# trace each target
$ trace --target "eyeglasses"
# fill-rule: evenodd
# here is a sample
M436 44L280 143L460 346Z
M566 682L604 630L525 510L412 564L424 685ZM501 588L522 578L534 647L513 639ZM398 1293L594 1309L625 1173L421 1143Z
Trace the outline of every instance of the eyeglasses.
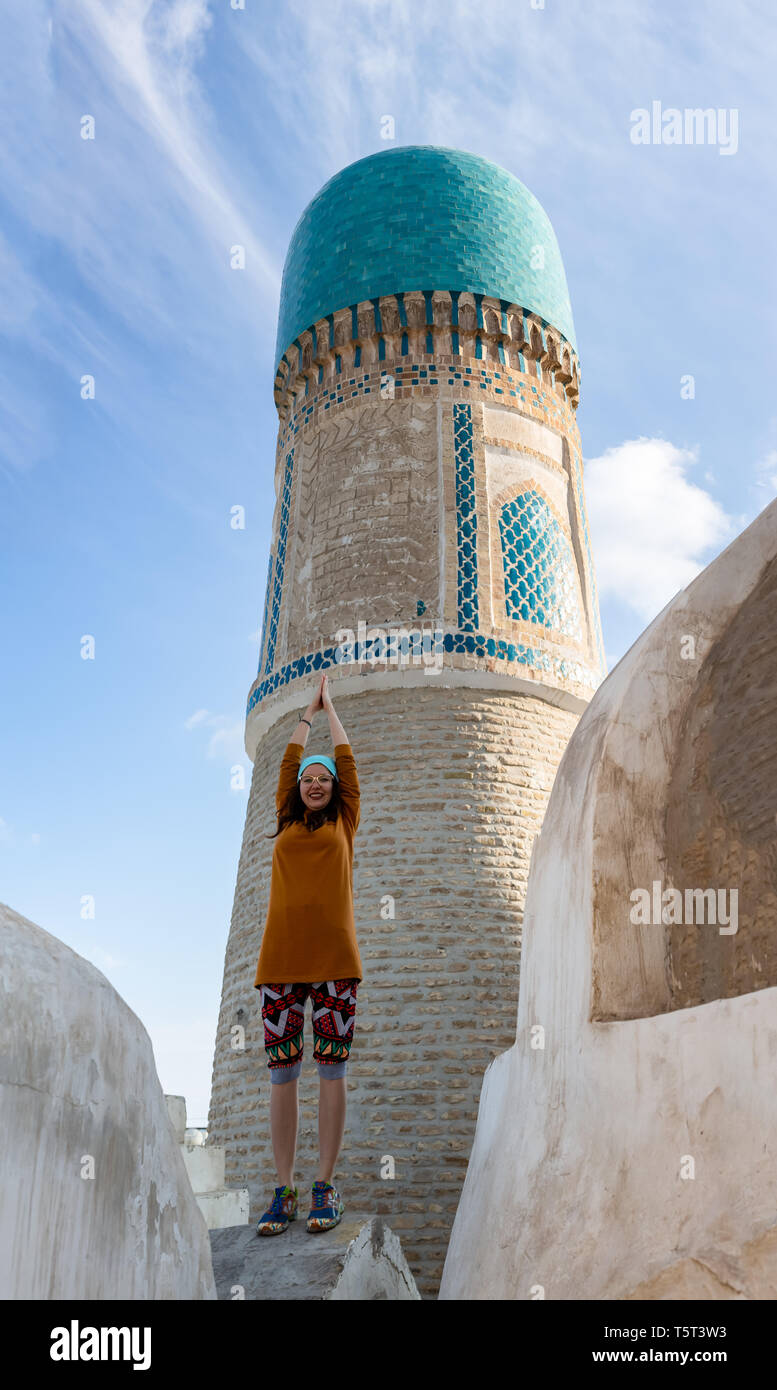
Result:
M319 782L322 786L330 783L332 779L329 774L323 774L314 776L310 775L306 775L301 778L301 783L307 786L314 782Z

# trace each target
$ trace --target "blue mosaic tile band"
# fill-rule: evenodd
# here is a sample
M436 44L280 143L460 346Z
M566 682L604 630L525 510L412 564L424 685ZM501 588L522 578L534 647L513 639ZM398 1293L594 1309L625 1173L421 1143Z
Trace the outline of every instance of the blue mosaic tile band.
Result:
M507 615L516 620L529 621L561 633L576 642L583 643L575 559L568 539L543 496L537 490L527 490L504 504L499 513Z
M389 147L347 166L326 183L303 212L292 234L283 272L275 364L303 330L341 308L412 290L429 291L439 287L490 296L535 312L559 330L576 350L576 339L564 267L551 222L533 194L508 170L466 151L433 146Z
M477 515L475 494L473 444L471 406L465 403L453 405L456 509L457 515L457 622L461 629L475 631L479 626L477 543Z
M264 645L268 619L273 565L273 552L271 547L268 562L268 567L265 596L265 601L261 633L259 648L259 662L258 673L262 672L262 661L265 649Z
M394 367L396 389L432 385L453 386L457 391L470 391L512 398L527 408L537 418L540 410L549 425L564 434L567 430L569 421L557 397L525 378L508 371L501 373L492 364L479 370L462 364L460 369L430 359L419 362L410 360L407 364ZM306 405L302 399L281 431L280 440L282 448L290 443L311 420L317 410L325 412L331 408L350 404L353 398L363 399L373 394L380 394L381 372L363 371L332 389L321 393Z
M390 635L358 641L338 647L331 646L296 659L268 674L254 689L247 703L246 716L261 702L292 681L319 671L363 662L395 660L397 652L411 656L415 653L421 660L453 653L466 653L480 658L493 657L504 662L524 665L554 680L572 681L594 691L600 682L600 676L582 662L552 654L543 648L458 631L443 633L435 631L419 634L421 642L413 642L406 636L392 646Z
M293 471L294 451L292 448L286 458L279 524L279 534L273 585L272 604L266 658L264 666L265 673L272 669L274 661L281 602L285 564Z

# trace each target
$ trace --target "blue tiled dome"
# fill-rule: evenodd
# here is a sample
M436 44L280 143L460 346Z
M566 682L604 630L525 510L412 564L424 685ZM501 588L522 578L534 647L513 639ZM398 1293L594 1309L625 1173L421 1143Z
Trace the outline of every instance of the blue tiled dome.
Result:
M468 152L436 146L392 147L352 163L329 180L305 209L292 234L283 274L276 351L276 363L298 334L326 315L364 300L411 290L458 290L489 295L534 312L558 329L576 350L575 333L564 268L552 225L538 201L518 179L496 164Z

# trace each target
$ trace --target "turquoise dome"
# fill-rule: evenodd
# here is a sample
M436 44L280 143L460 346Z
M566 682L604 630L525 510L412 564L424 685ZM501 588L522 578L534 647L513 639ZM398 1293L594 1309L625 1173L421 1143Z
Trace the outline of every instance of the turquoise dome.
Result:
M349 165L329 180L306 207L292 235L283 271L275 363L301 332L336 310L385 295L414 290L454 290L485 294L534 312L561 332L576 351L574 327L563 263L550 220L532 193L514 176L496 164L468 152L436 146L391 147ZM538 246L544 251L542 268L532 268Z

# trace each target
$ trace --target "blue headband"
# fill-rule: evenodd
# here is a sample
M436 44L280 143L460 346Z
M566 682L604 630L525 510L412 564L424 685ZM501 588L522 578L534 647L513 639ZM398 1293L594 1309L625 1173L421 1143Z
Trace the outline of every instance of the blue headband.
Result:
M329 756L311 755L301 761L298 773L297 781L299 782L304 768L313 763L320 763L327 767L332 773L335 778L337 778L337 772L335 764Z

